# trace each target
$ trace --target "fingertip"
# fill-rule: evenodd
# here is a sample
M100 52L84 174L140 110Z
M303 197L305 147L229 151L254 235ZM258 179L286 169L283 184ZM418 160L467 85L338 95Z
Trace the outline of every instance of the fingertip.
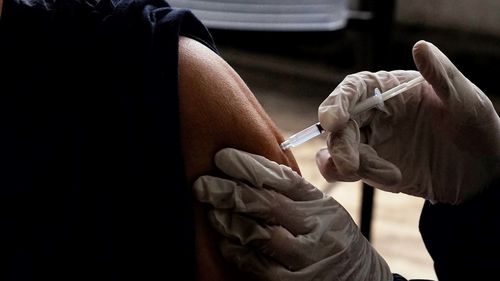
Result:
M216 165L219 163L226 161L229 155L236 153L234 148L227 147L221 149L215 153L214 160Z
M469 106L469 103L464 103L463 99L469 99L468 93L475 93L474 87L470 81L468 80L445 54L433 44L424 41L420 41L415 44L413 52L415 64L422 75L432 87L434 91L441 100L447 104L446 106L451 109L464 109L464 106Z
M343 128L351 117L349 111L351 105L356 103L366 92L366 86L360 77L363 73L355 73L347 76L330 94L320 105L318 109L318 119L321 125L326 131L334 132Z
M254 162L254 158L258 157L257 155L253 155L245 151L240 150L231 147L227 147L220 150L215 154L214 159L215 164L217 168L227 175L232 177L239 178L241 177L241 171L245 170L244 166L245 167Z
M424 48L430 44L431 44L430 42L423 40L419 40L414 44L413 49L415 51L417 51L421 49L422 48Z
M428 42L423 40L420 40L414 44L412 51L414 62L416 66L419 71L424 77L429 76L428 74L432 65L430 62L434 61L434 58L431 58L432 54L431 50L430 49L432 44Z
M316 154L316 159L315 157L316 164L320 173L327 182L333 182L337 180L333 172L332 171L336 170L335 166L331 158L330 154L326 148L324 148L319 150Z
M449 88L447 81L449 81L460 72L458 70L454 65L442 51L434 45L432 43L421 40L413 46L413 54L414 62L418 70L426 80L428 82L432 85L437 94L441 96L446 94Z
M323 162L331 157L330 156L330 155L327 148L325 147L317 151L316 156L316 162L318 165L318 162Z
M194 196L195 194L196 199L202 202L205 202L206 200L207 195L206 188L206 177L204 176L202 176L195 180L195 181L193 184Z
M333 132L340 130L346 124L350 117L350 115L344 107L338 103L333 103L335 104L321 105L318 109L318 119L321 125L326 131Z

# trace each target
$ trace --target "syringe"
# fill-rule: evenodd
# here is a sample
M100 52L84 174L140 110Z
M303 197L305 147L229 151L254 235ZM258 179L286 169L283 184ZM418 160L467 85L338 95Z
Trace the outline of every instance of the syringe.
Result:
M414 87L425 81L425 80L420 74L419 76L409 81L403 83L383 93L377 88L375 90L374 96L373 96L362 101L354 106L350 113L352 115L356 115L360 113L368 110L374 107L379 105L383 105L384 101L400 94L401 93ZM297 146L319 135L325 131L318 122L294 134L279 145L284 150Z

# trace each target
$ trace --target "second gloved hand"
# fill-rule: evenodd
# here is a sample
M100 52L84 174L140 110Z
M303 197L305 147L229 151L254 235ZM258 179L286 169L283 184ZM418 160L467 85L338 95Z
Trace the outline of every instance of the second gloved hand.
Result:
M325 195L288 167L273 162L263 157L228 148L217 152L215 160L217 167L230 177L229 179L207 176L200 177L193 185L197 199L214 207L209 214L212 225L226 238L222 244L221 250L225 258L235 263L241 270L249 272L264 280L277 281L304 281L309 280L342 281L352 280L387 281L392 280L392 275L388 266L384 260L363 236L347 211L334 199Z
M481 193L494 176L498 176L500 159L500 119L488 97L462 74L440 50L428 42L420 41L413 47L413 55L416 66L426 82L385 102L382 108L373 109L355 116L349 115L349 110L358 103L371 96L377 87L383 92L420 75L417 71L400 71L361 72L347 76L319 107L319 119L324 129L330 132L328 136L328 150L321 150L317 155L317 161L320 171L327 180L352 181L361 180L381 189L393 192L401 192L442 203L459 204Z

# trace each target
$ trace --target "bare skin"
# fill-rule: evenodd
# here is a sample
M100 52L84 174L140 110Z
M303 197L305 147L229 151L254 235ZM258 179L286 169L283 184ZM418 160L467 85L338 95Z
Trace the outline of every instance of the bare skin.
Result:
M232 147L259 154L299 171L298 165L290 151L282 151L278 145L283 139L278 129L238 74L221 58L207 47L194 40L182 37L179 44L179 76L181 131L182 142L184 146L183 153L186 172L186 181L189 187L200 176L204 174L217 174L213 161L214 154L223 147ZM206 211L202 205L195 202L196 206L196 226L198 273L198 280L250 280L248 276L236 272L229 263L224 260L218 251L217 236L208 224Z
M0 19L2 14L3 0L0 0Z

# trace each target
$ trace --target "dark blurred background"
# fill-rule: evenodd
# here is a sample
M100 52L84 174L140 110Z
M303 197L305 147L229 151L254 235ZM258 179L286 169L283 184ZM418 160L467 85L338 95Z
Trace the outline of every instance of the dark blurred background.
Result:
M281 58L322 67L336 73L341 77L346 74L362 70L414 69L411 53L411 48L416 41L422 39L432 42L445 52L464 74L486 92L493 94L496 90L493 84L495 68L500 63L500 2L495 0L459 0L455 1L437 0L413 1L347 1L348 14L345 27L335 30L282 31L231 29L211 28L216 42L223 54L227 48ZM329 1L335 4L342 1ZM295 1L280 1L289 3ZM228 59L235 59L232 55ZM263 1L269 3L274 1Z

